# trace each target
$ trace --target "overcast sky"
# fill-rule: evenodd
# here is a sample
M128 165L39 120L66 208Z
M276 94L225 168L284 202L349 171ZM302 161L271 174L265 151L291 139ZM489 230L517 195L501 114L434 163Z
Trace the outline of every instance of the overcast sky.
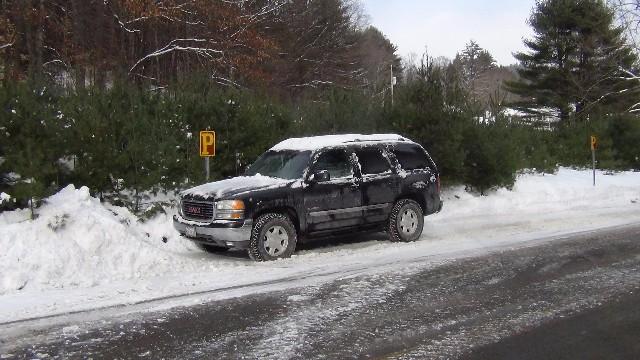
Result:
M371 23L378 28L398 47L399 55L405 56L411 53L422 54L426 47L430 56L445 56L452 59L460 51L469 40L473 39L490 52L500 65L508 65L516 62L511 52L524 50L522 39L531 37L532 31L526 23L536 0L366 0L362 0Z

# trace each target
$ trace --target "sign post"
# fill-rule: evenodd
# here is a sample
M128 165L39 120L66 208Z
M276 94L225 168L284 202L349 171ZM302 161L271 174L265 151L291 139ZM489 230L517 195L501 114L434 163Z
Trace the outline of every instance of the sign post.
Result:
M215 131L205 130L207 131L200 131L200 144L199 148L200 156L204 158L204 162L206 178L207 183L209 181L210 173L210 163L209 158L215 156L215 143L216 138Z
M596 157L595 153L598 146L598 141L596 136L592 135L590 139L591 148L592 156L593 177L593 186L597 185L596 184Z
M206 176L205 177L207 182L209 181L210 175L210 164L209 157L205 157L204 159L205 165L205 172Z

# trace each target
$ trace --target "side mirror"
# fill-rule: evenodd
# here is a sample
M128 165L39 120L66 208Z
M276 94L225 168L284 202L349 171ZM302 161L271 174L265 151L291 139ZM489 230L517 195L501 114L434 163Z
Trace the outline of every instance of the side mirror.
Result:
M328 171L326 170L320 170L316 172L315 172L309 177L309 181L313 183L315 183L326 182L330 180L330 175Z

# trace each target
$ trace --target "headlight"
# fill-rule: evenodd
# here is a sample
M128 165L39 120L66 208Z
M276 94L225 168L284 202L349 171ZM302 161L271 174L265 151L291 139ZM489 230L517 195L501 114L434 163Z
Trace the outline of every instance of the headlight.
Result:
M216 210L215 213L215 219L226 220L239 220L244 218L245 206L243 200L223 200L215 203Z

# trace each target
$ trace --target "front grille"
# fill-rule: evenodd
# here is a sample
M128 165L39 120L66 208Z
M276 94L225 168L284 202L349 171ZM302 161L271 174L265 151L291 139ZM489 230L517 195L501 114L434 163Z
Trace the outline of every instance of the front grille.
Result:
M187 219L196 220L213 220L214 212L214 207L213 203L209 202L204 202L188 200L182 200L182 209L183 217Z

